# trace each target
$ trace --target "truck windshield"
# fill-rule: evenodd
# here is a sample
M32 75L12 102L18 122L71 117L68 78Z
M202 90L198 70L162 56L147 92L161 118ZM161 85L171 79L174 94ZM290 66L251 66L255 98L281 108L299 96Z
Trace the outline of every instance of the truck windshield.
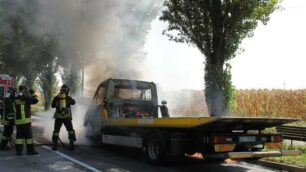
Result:
M142 100L151 101L152 97L151 96L151 89L135 89L119 88L115 88L114 93L114 98L125 99Z

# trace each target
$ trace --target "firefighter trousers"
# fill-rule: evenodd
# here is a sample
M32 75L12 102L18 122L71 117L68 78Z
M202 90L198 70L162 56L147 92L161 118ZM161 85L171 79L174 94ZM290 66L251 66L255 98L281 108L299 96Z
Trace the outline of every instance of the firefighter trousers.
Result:
M54 129L52 139L54 147L55 146L57 146L59 135L59 134L62 124L64 124L66 129L68 133L68 137L71 143L72 142L76 140L75 133L74 128L73 130L72 119L70 118L62 118L64 119L59 118L55 118Z
M21 153L23 150L24 140L26 144L27 153L31 153L35 152L34 147L33 141L32 130L31 123L26 123L28 124L24 124L16 125L17 132L16 135L16 149L17 153Z
M6 149L7 147L8 142L11 141L12 136L14 128L14 125L4 125L4 128L2 137L0 145L0 149Z

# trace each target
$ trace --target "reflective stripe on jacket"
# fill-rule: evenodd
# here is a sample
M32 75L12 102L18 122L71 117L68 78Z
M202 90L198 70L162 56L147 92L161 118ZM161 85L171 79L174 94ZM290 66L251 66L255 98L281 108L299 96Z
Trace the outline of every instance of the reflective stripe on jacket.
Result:
M18 125L30 123L32 122L31 115L31 104L35 104L39 101L38 100L35 96L17 96L15 100L14 101L14 106L13 106L15 113L15 124Z
M1 124L4 125L14 125L14 117L15 113L14 115L13 105L14 99L12 98L5 98L3 102L0 105L1 120Z

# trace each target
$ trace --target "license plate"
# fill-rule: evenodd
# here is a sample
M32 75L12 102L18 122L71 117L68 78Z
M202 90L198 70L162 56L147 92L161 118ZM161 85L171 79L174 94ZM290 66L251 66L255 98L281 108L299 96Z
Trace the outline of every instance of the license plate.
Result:
M239 142L256 142L256 136L239 136Z

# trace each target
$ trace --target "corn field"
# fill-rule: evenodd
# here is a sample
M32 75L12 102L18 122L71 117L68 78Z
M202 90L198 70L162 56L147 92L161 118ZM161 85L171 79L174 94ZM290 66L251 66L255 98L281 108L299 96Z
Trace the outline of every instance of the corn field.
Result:
M240 116L265 117L288 117L286 118L294 117L301 118L306 120L306 90L285 90L275 89L271 90L263 89L258 90L236 90L236 102L234 107L232 111L232 114Z
M258 89L256 90L235 90L236 99L231 114L234 116L257 117L276 117L297 118L301 118L306 122L306 90L285 90L275 89L271 90L265 89ZM208 114L207 107L205 101L204 95L204 91L186 91L178 92L168 97L173 97L175 94L175 102L171 101L169 102L169 106L171 110L171 114L177 116L207 116Z

